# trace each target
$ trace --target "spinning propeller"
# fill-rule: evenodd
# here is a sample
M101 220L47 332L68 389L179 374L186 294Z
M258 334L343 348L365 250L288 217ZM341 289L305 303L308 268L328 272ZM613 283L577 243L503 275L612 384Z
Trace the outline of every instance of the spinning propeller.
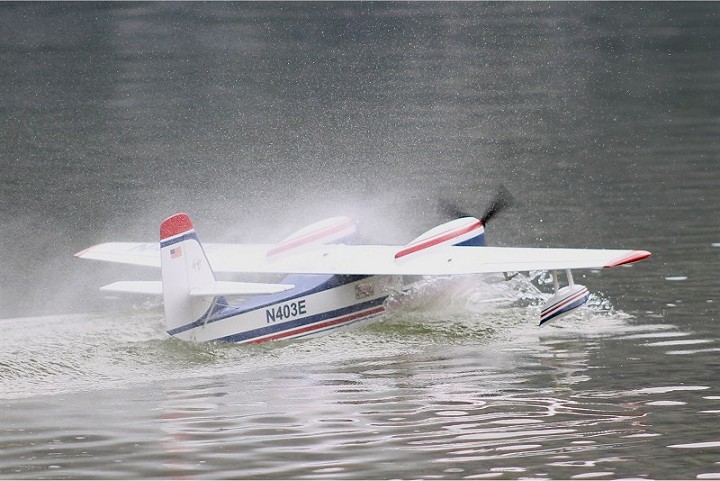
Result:
M503 210L513 205L514 201L513 197L504 185L501 184L494 196L492 201L483 214L479 219L483 225L487 225L491 218ZM445 216L456 218L469 217L473 217L473 215L465 211L453 202L443 198L439 199L439 209Z
M574 283L573 277L570 269L565 269L568 285L561 288L559 285L557 271L552 270L554 293L541 307L540 320L540 326L553 319L565 316L585 304L589 298L589 291L585 286ZM501 184L491 202L479 220L484 227L490 219L503 210L511 206L514 202L513 198L509 191ZM457 221L452 221L446 225L455 222L462 222L458 219L473 217L461 209L455 204L445 199L440 199L440 211L446 215L455 217ZM454 245L484 245L484 240L470 244L454 243ZM517 272L511 274L504 272L505 279L508 280L515 276Z

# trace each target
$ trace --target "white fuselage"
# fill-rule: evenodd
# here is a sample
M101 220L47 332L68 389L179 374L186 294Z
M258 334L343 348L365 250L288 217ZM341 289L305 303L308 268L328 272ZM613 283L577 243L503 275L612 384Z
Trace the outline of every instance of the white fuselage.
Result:
M169 330L169 334L184 340L199 342L209 341L243 343L253 343L312 336L334 329L342 328L378 316L386 310L385 301L389 295L402 289L402 278L398 276L332 276L297 276L287 281L299 285L294 289L278 294L257 296L236 305L228 305L225 298L216 298L203 317L195 322Z

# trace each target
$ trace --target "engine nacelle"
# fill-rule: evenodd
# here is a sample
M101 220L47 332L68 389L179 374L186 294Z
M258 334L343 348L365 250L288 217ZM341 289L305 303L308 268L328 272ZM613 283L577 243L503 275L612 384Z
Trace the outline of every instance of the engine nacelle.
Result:
M484 227L481 221L473 217L464 217L444 223L429 230L407 244L395 254L395 259L399 260L411 255L419 255L423 253L432 252L433 249L440 246L455 245L484 245Z
M356 230L356 224L354 220L348 217L342 216L337 216L314 223L297 231L267 251L266 255L268 259L275 259L284 256L304 252L317 246L323 245L334 242L353 234Z

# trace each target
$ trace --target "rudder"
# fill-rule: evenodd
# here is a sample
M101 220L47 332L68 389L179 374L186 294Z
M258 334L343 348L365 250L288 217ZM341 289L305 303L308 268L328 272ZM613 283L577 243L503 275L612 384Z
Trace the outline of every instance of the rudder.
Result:
M213 304L214 297L205 297L191 296L191 290L207 289L215 283L215 277L188 214L178 213L164 220L160 228L160 240L161 262L164 308L168 332L203 318L209 311Z

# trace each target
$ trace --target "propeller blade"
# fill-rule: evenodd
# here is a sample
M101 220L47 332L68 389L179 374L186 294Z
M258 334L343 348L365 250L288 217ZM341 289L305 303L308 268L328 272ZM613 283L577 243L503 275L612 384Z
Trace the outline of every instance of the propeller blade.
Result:
M447 217L452 218L472 217L472 215L462 210L453 202L449 200L444 198L439 198L439 209L440 213Z
M513 205L514 201L513 197L504 185L501 184L498 189L491 203L479 219L485 226L492 218L500 212ZM460 208L456 203L444 198L439 198L439 211L445 216L452 218L473 217L473 215Z
M495 215L513 205L514 201L513 197L504 185L501 184L498 189L490 205L480 219L485 226Z

